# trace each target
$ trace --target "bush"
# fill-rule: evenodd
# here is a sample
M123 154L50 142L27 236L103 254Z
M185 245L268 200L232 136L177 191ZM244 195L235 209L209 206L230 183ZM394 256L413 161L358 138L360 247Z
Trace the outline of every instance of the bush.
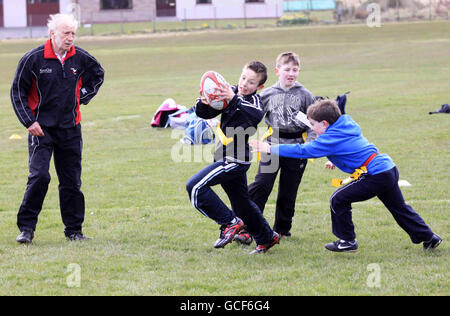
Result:
M311 21L310 17L305 14L301 13L302 14L286 15L282 16L280 19L280 24L284 26L287 25L294 25L305 24L309 24Z

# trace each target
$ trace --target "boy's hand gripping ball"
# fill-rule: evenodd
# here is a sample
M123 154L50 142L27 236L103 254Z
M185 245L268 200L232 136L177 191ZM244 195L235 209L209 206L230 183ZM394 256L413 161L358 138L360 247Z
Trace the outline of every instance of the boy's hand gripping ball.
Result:
M226 101L222 100L218 94L220 93L220 88L225 88L229 85L224 78L218 73L214 71L207 71L202 76L200 84L201 92L203 96L211 107L217 110L221 110L225 109L228 105Z

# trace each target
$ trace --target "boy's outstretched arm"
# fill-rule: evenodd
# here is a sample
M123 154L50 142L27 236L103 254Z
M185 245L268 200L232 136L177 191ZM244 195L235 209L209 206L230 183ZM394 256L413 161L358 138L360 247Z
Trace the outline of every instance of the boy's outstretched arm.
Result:
M270 144L266 142L261 141L254 139L253 139L249 141L249 145L253 148L252 153L259 152L268 154L269 152L270 154Z
M319 138L312 142L307 144L288 144L272 145L272 146L267 143L259 142L255 140L250 141L250 145L257 151L285 157L296 158L318 158L334 154L333 146L326 142L323 142L323 138Z
M219 110L216 110L204 102L206 102L206 100L202 100L202 98L198 98L196 103L195 110L196 113L198 117L205 119L211 119L217 116L223 112Z

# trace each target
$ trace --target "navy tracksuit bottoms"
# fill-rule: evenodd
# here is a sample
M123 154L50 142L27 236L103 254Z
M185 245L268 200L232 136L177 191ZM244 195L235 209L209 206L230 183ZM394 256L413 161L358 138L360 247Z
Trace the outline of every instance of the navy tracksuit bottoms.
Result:
M218 161L206 167L189 179L186 186L190 200L193 206L204 215L212 219L220 225L228 224L236 216L242 219L246 226L248 232L254 237L257 244L269 244L273 237L273 232L256 204L250 200L248 192L246 173L251 165L222 161ZM210 187L220 184L229 198L232 209L229 209L219 197Z
M350 241L354 240L356 236L352 219L352 203L367 200L375 196L377 196L391 213L398 224L410 237L413 243L419 243L425 241L429 241L434 234L424 221L412 207L406 204L398 184L399 174L396 166L388 171L375 175L364 174L358 179L340 188L334 192L330 199L332 226L333 233L340 239Z
M284 157L276 157L280 160L277 168L271 172L267 172L263 171L263 167L268 165L272 162L261 160L255 180L249 187L249 194L251 199L260 209L263 213L267 201L271 193L278 174L280 174L278 193L276 204L275 218L273 230L282 235L290 233L292 222L295 212L295 207L298 190L307 164L307 160L303 159Z
M59 195L62 220L65 226L65 234L68 235L75 232L81 231L85 213L85 203L84 196L80 189L81 187L81 173L82 141L81 126L78 125L72 128L51 128L41 126L45 136L39 137L29 135L28 141L29 151L29 173L27 186L21 206L20 206L17 218L17 224L20 230L35 230L39 215L47 192L50 180L49 165L53 154L55 167L59 181Z

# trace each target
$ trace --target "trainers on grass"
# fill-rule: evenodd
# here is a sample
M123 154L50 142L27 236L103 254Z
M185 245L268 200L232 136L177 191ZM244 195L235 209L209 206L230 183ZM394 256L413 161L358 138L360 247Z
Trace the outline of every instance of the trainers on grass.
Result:
M442 240L442 238L436 234L433 234L432 238L427 242L423 242L423 249L426 250L431 250L436 248L441 244Z
M334 242L326 244L325 247L328 250L335 252L356 252L358 248L358 244L356 239L352 241L338 240Z
M238 233L243 229L244 225L243 221L239 218L235 217L231 223L224 225L221 226L219 238L217 240L214 245L215 248L221 248L225 247L228 243L232 242L234 237Z
M272 241L271 239L270 243L262 245L257 245L257 247L249 254L256 254L265 253L272 247L280 242L280 235L274 231Z

